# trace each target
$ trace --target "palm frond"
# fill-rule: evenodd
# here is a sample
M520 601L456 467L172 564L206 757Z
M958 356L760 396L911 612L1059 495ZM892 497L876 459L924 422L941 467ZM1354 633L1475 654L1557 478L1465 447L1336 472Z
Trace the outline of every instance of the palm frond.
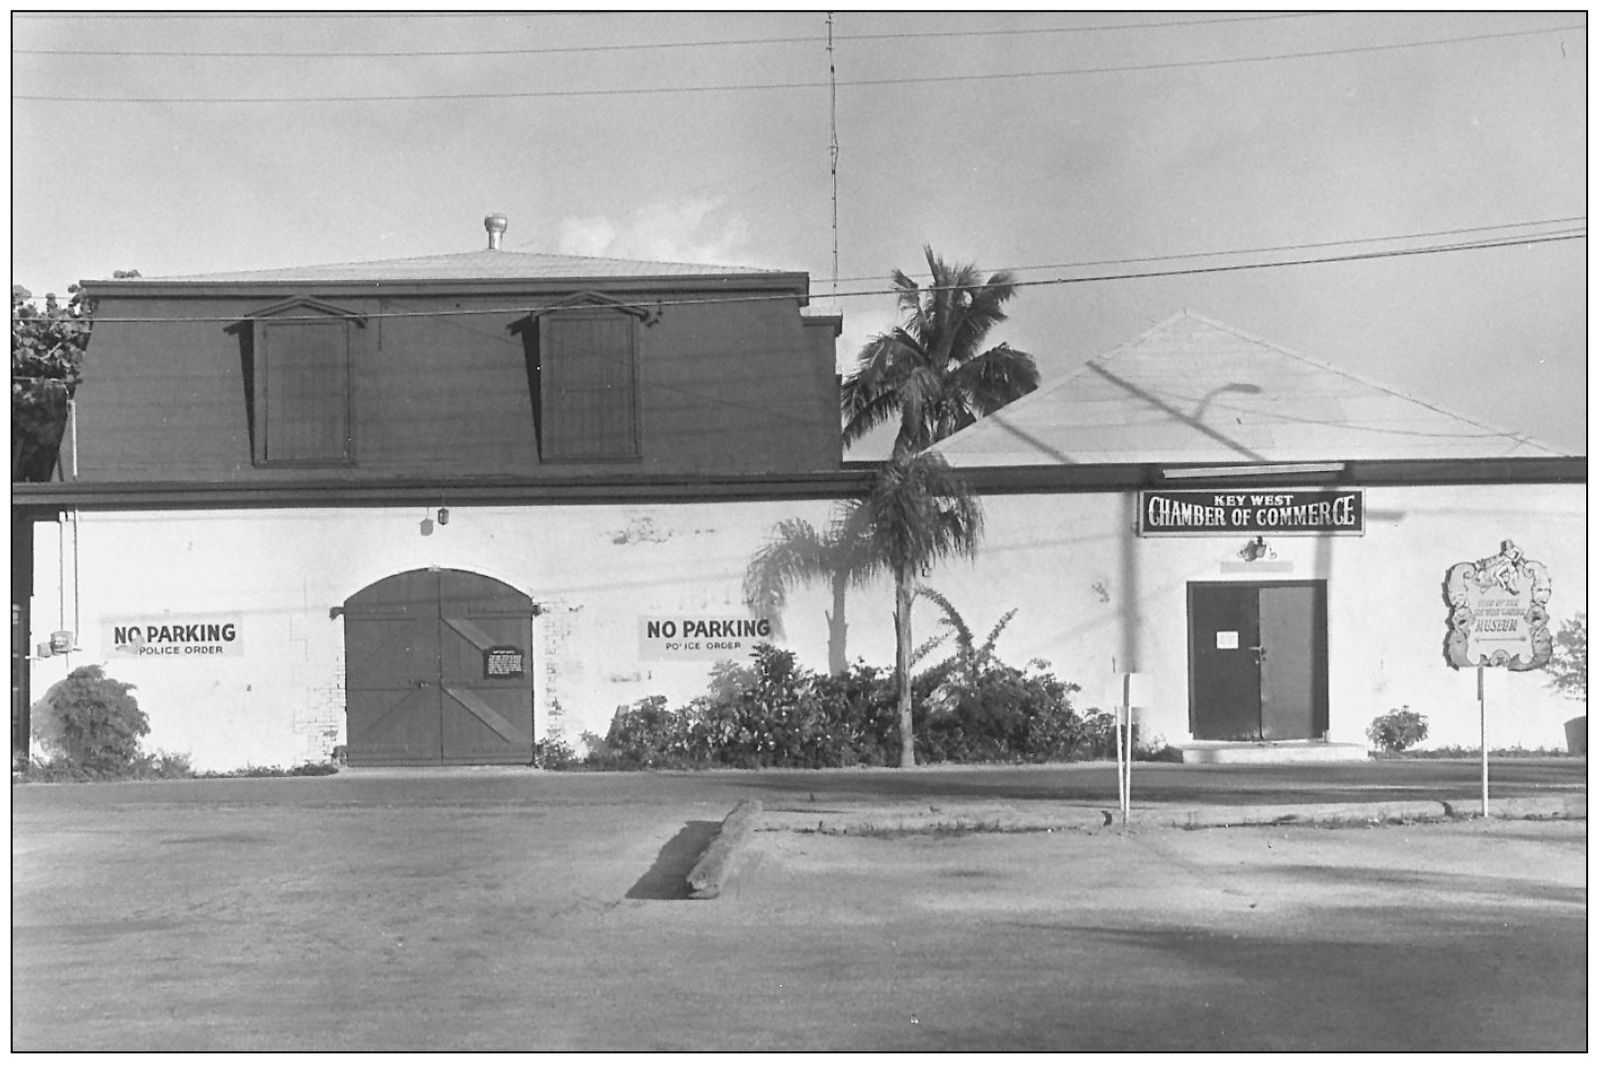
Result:
M777 523L768 541L749 562L743 582L743 597L747 606L756 613L772 616L776 636L783 636L781 615L791 588L830 576L827 543L809 523L802 519L792 518Z
M1039 384L1040 375L1033 356L1002 343L976 356L954 371L951 376L952 391L959 393L973 418L983 417L1035 390Z
M901 404L902 426L896 444L904 450L913 451L921 450L934 441L933 430L938 423L940 410L947 390L943 376L932 366L920 366L907 375L897 395Z
M963 291L970 297L961 317L952 323L952 339L949 348L950 359L958 363L965 362L979 351L990 331L1008 318L1003 305L1013 297L1015 290L1012 275L1006 272L999 272L982 281L976 272L971 279L972 284Z
M871 339L860 352L856 364L843 379L840 392L844 442L849 445L860 439L873 429L896 416L900 393L907 376L925 363L918 340L899 328Z
M863 503L872 531L876 560L893 571L924 571L943 558L976 555L983 528L982 508L961 477L940 456L928 453L898 454L885 463Z
M880 426L893 421L903 416L902 405L898 394L894 392L884 392L871 399L860 399L856 396L848 397L847 388L842 386L842 408L844 419L841 431L842 444L848 447L858 442ZM853 405L851 410L846 409L848 401Z

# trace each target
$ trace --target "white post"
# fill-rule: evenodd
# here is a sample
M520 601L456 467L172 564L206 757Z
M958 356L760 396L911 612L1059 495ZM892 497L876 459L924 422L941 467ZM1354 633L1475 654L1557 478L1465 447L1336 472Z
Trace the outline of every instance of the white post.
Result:
M1486 734L1485 690L1485 667L1481 664L1477 669L1477 692L1479 704L1482 775L1482 818L1489 818L1488 752Z
M1121 704L1115 706L1114 725L1118 796L1118 804L1121 815L1124 811L1123 733L1120 719L1121 711Z
M1125 745L1126 755L1123 786L1124 804L1124 820L1126 824L1131 800L1132 768L1134 757L1131 691L1131 675L1126 673L1123 679L1123 700L1127 741Z

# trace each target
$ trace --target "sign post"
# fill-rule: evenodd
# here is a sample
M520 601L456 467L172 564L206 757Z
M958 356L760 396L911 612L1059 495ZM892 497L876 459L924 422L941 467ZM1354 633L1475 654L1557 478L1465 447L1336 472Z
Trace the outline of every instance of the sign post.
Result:
M1126 757L1123 769L1123 822L1127 826L1128 816L1131 799L1132 777L1132 766L1134 759L1134 748L1132 722L1132 705L1130 696L1132 675L1126 673L1122 678L1123 709L1126 733L1126 740L1124 746Z
M1127 825L1127 813L1125 799L1124 746L1123 731L1121 718L1123 705L1122 700L1115 706L1114 725L1117 778L1118 804L1122 822ZM1124 675L1123 691L1127 696L1127 675Z
M1478 665L1477 670L1477 687L1479 710L1482 771L1482 818L1488 818L1489 814L1488 753L1486 730L1484 665Z
M1114 731L1118 792L1118 804L1122 823L1127 826L1132 794L1132 767L1135 754L1133 730L1133 700L1136 693L1137 674L1117 670L1117 662L1115 658L1112 691L1107 694L1113 704Z
M1472 666L1476 668L1476 690L1480 716L1482 776L1482 817L1489 816L1489 781L1486 727L1485 668L1499 666L1518 673L1538 669L1550 660L1553 644L1547 626L1551 583L1544 565L1528 558L1511 540L1504 540L1498 554L1471 562L1461 562L1449 568L1443 589L1450 611L1444 652L1449 665L1456 669Z

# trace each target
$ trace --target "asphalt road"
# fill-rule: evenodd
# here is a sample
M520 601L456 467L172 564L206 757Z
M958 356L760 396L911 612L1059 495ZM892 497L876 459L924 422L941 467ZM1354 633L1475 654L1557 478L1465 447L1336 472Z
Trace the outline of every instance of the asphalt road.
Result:
M954 812L1106 805L1110 767L861 772L597 775L498 771L344 773L334 778L179 782L96 786L13 786L13 1050L1579 1050L1585 1048L1585 821L1503 820L1318 828L1305 825L1189 830L1140 826L1002 833L937 831ZM1319 804L1478 794L1478 764L1414 762L1350 768L1137 767L1136 799L1164 792L1170 805ZM745 845L722 897L684 900L683 878L733 804L750 797L774 813ZM1535 760L1493 767L1493 792L1584 796L1584 763ZM867 810L927 810L927 831L833 832L830 826Z

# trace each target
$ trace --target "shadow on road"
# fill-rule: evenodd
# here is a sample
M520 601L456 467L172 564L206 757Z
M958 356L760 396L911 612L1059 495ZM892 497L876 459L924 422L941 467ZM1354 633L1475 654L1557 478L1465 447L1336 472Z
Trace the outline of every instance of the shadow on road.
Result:
M713 821L694 821L686 824L660 851L651 869L627 891L626 898L653 900L684 900L689 898L688 875L719 831L721 823Z

